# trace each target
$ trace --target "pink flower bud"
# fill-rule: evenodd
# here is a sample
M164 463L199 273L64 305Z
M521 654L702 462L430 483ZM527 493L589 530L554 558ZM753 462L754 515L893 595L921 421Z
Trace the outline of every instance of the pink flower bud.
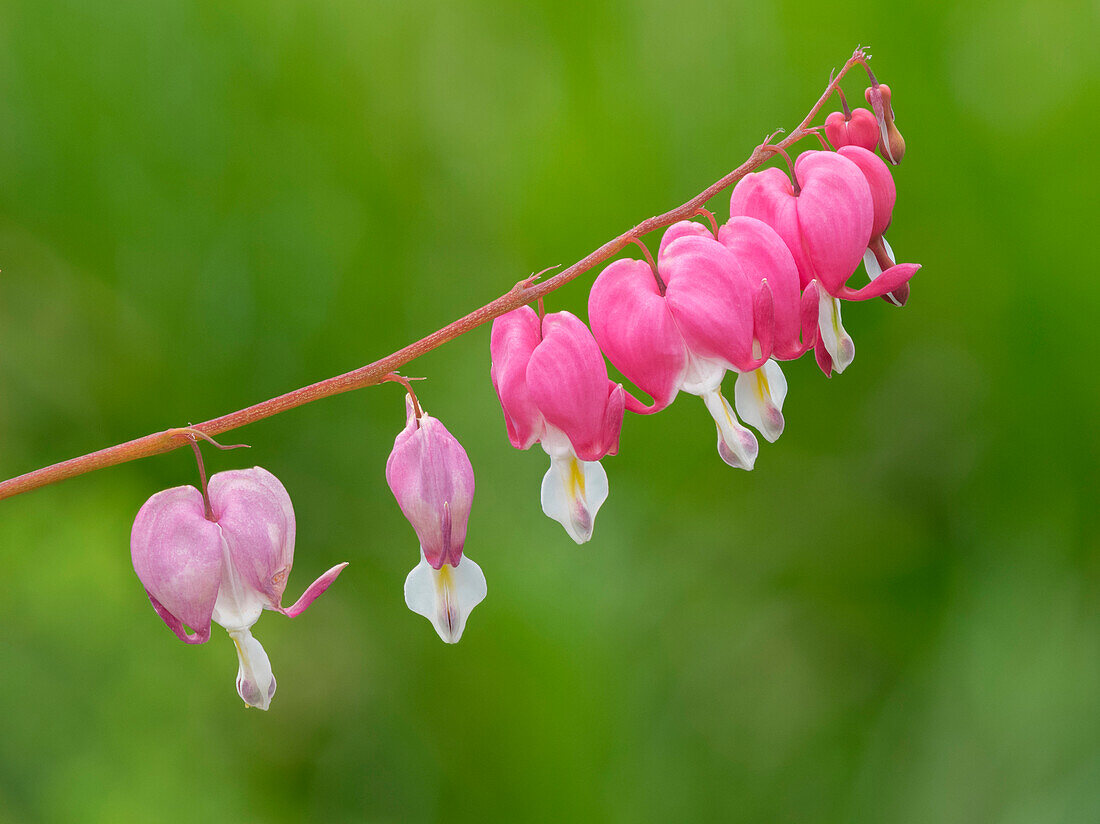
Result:
M601 351L585 324L569 312L550 313L541 319L527 306L495 319L491 333L492 380L503 409L510 441L516 448L525 449L538 441L551 458L551 467L543 481L542 498L544 513L561 523L578 544L591 538L595 515L607 496L607 479L599 459L616 453L626 399L622 386L609 380Z
M828 139L835 148L853 145L873 151L879 141L879 130L875 116L869 109L857 108L850 112L850 116L846 118L843 112L832 112L825 119L825 132Z
M891 100L891 89L886 85L874 82L865 91L865 97L873 109L879 131L879 149L885 159L893 165L899 165L905 153L905 141L895 123Z
M462 554L475 486L473 469L465 450L439 420L421 411L418 419L411 397L406 396L407 424L397 437L386 466L386 478L402 512L412 525L420 541L421 561L410 573L405 584L406 602L410 609L428 618L446 643L455 643L461 638L469 613L486 595L486 582L480 567Z
M203 643L209 639L211 619L226 629L234 641L239 656L238 692L248 705L267 710L276 685L266 653L249 631L265 608L293 617L301 613L331 584L347 564L336 565L314 582L291 608L282 607L281 600L293 562L295 519L289 496L277 479L263 468L215 473L208 486L211 518L207 519L202 492L187 485L155 493L140 509L131 531L132 564L160 618L186 643Z

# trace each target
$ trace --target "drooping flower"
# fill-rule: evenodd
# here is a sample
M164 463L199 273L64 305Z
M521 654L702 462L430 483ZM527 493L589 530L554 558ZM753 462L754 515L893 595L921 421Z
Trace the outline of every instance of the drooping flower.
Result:
M654 400L648 408L628 396L627 407L646 415L667 407L681 390L701 397L717 426L719 455L730 466L752 470L759 448L754 433L739 423L733 409L720 391L726 371L750 372L765 364L771 352L773 327L771 294L766 284L752 282L727 248L696 223L685 222L671 226L660 251L655 272L645 261L625 259L614 262L598 276L589 296L589 315L597 341L612 363L629 379Z
M552 461L540 487L543 513L560 523L579 545L591 539L596 514L608 495L608 480L600 460L617 452L625 399L623 387L610 381L600 348L585 324L569 312L550 313L541 319L530 307L521 307L494 320L491 336L491 377L503 410L511 445L522 450L540 442Z
M402 512L412 525L420 543L420 561L407 576L404 589L406 603L411 610L429 619L444 642L453 644L460 640L470 612L486 595L486 581L481 568L462 552L475 488L473 468L465 450L440 421L419 409L410 396L406 396L407 424L397 437L386 466L386 478Z
M848 146L838 149L838 153L855 163L863 174L869 185L873 204L873 221L870 239L863 255L864 268L872 281L897 263L894 254L884 235L891 222L893 209L896 201L896 187L892 176L884 161L872 152L857 146ZM883 295L884 300L903 307L909 297L910 287L907 281L894 290Z
M206 496L193 486L182 486L158 492L146 501L135 518L131 536L132 563L157 613L180 639L193 644L209 640L211 619L226 629L237 650L239 665L236 690L247 705L267 710L277 686L266 651L250 632L264 608L294 617L302 613L336 578L347 564L338 564L319 577L293 606L285 608L280 604L293 563L295 520L290 498L282 484L267 470L257 467L218 473L210 478Z
M793 185L785 172L775 167L745 176L736 186L731 197L731 215L755 217L770 225L785 242L795 261L803 288L816 280L819 288L818 337L815 354L824 373L842 372L854 359L854 344L841 323L840 300L864 300L890 292L909 280L920 267L914 264L899 264L890 268L865 287L855 290L845 284L861 261L873 231L874 205L867 179L852 161L836 152L810 151L802 153L793 165L798 184Z

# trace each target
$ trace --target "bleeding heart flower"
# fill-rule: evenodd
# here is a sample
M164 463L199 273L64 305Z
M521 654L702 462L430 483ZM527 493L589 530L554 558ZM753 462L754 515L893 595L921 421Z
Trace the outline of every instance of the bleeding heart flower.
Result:
M803 288L816 280L818 284L818 342L814 352L824 373L842 372L854 359L854 344L841 323L839 299L864 300L895 290L920 268L914 264L901 264L890 268L864 288L855 291L845 284L861 260L871 237L874 219L874 204L869 185L859 167L841 154L813 150L800 155L794 165L797 187L781 169L773 168L745 176L735 187L731 200L731 215L755 217L770 225L784 241L795 260Z
M729 250L700 225L685 221L670 227L662 243L655 271L644 261L624 259L612 263L598 276L589 297L589 315L597 341L615 366L654 400L648 408L628 395L627 406L633 411L647 415L665 408L681 390L701 397L717 426L719 455L731 466L752 470L759 449L755 436L741 424L719 389L727 369L746 373L763 366L771 353L773 327L771 294L766 283L752 283Z
M521 307L494 320L491 336L492 380L501 403L510 441L517 449L526 449L538 441L550 457L552 463L542 482L541 497L544 513L561 524L579 545L591 539L595 516L608 495L608 481L599 459L617 452L625 399L623 387L610 381L600 349L585 324L569 312L550 313L541 319L530 307Z
M264 608L294 617L302 613L336 578L347 564L338 564L318 578L292 607L283 608L281 602L293 561L295 522L291 500L281 483L265 469L257 468L216 473L210 480L205 494L192 486L180 486L157 493L144 504L134 520L131 537L132 563L159 617L186 643L204 643L209 639L211 620L225 628L236 646L239 662L237 691L247 705L266 710L277 687L266 652L250 631Z
M397 437L386 466L387 481L403 513L413 527L420 541L420 562L409 574L405 583L405 600L411 610L429 619L444 642L453 644L460 640L469 614L484 598L487 591L485 578L479 565L462 554L475 486L472 466L465 450L440 421L419 409L409 394L406 401L407 424Z

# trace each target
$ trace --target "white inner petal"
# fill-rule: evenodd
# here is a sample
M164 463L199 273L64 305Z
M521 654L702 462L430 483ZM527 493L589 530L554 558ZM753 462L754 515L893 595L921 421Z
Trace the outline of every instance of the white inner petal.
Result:
M583 461L577 458L571 448L564 452L558 451L550 453L551 464L543 479L541 489L541 503L545 514L562 525L573 540L578 544L583 544L592 538L595 517L608 496L609 490L607 475L599 461Z
M871 282L882 274L882 270L873 251L869 248L864 250L863 259L863 265Z
M261 644L252 635L248 628L228 632L237 650L239 665L236 685L238 693L247 705L266 711L276 690L276 683L267 654Z
M703 401L716 424L718 437L718 451L724 462L733 467L749 470L753 468L759 449L757 439L750 430L740 424L731 406L717 388L702 394Z
M235 567L229 552L228 543L222 538L223 552L222 577L212 615L213 620L228 631L246 630L256 623L262 613L264 602L264 597L242 580Z
M840 301L823 290L819 290L819 316L818 321L820 337L833 362L833 369L839 373L843 372L854 359L854 343L842 325L841 316Z
M738 415L748 424L756 429L770 442L774 442L782 434L784 426L782 407L787 391L787 383L784 375L775 359L768 359L762 367L752 371L738 374L735 385L735 404Z
M413 611L429 619L444 642L454 644L461 639L470 611L485 598L487 591L486 580L480 567L467 556L463 556L458 565L443 564L438 571L430 566L421 551L421 560L408 575L404 587L406 604Z

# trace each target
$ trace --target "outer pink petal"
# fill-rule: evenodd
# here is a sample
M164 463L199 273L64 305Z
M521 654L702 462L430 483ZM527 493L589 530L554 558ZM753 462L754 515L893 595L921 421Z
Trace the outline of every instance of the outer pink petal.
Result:
M753 326L753 297L759 285L751 283L742 270L737 260L722 243L708 237L693 236L680 238L669 245L659 265L659 270L667 285L666 301L687 346L694 353L702 357L722 360L731 367L742 369L752 360Z
M627 406L636 412L653 413L665 407L675 398L686 364L686 352L684 342L647 263L637 260L623 259L610 264L596 279L589 296L588 313L596 341L610 360L623 375L655 400L651 408L635 408L628 399Z
M416 418L410 415L410 423L398 436L386 465L386 479L403 513L415 530L428 563L437 570L446 562L456 566L461 559L475 488L474 472L466 451L438 419L424 413L417 426Z
M664 254L667 247L676 239L689 236L714 238L710 229L697 222L690 220L685 220L672 224L663 235L660 243L658 259Z
M809 273L831 294L837 294L862 260L863 253L870 241L873 218L873 205L869 186L859 167L846 158L833 152L809 151L800 155L795 163L801 186L801 194L796 198L799 227L809 272L800 272L805 284ZM789 247L791 239L784 237Z
M800 306L801 298L799 274L793 257L780 236L766 223L751 217L737 216L719 229L719 239L736 258L749 280L758 283L766 279L773 299L773 316L774 320L772 356L784 360L799 357L805 350L800 341Z
M201 492L190 485L161 491L147 500L135 518L131 535L131 551L133 566L158 614L179 638L189 643L203 643L209 638L211 617L220 584L223 552L222 534L217 524L206 520ZM196 630L193 634L185 632L184 624Z
M797 206L799 198L795 196L792 184L786 173L776 167L745 176L735 187L731 199L731 218L741 216L755 218L770 226L784 242L796 265L799 276L800 285L804 287L816 277L804 246L798 217Z
M344 562L331 568L312 583L298 600L289 608L279 607L278 611L289 617L296 617L306 610L336 579L348 564Z
M295 536L295 516L289 495L277 478L261 466L249 469L220 472L211 477L208 487L212 510L228 546L232 563L245 582L264 596L267 608L278 609L292 567Z
M801 305L801 326L804 351L807 351L817 343L818 335L819 309L819 293L816 281L811 281L803 293Z
M563 431L569 439L577 455L584 460L598 460L617 446L618 429L611 433L606 422L610 383L601 351L588 327L569 311L547 314L543 319L543 340L533 353L527 369L527 383L532 399L548 423ZM606 440L613 435L614 441Z
M879 237L885 232L891 221L892 213L896 200L896 186L889 168L883 160L872 152L859 146L846 146L838 150L838 154L850 160L857 165L869 184L873 205L873 220L871 238Z
M493 320L490 347L492 363L491 378L503 410L508 436L511 443L516 449L527 449L541 438L543 427L542 417L531 398L526 381L526 369L532 353L541 340L539 316L529 307L525 306Z
M846 300L856 301L870 299L897 290L904 284L922 267L918 264L897 264L883 272L883 273L861 289L855 290L845 286L840 289L836 296ZM908 297L907 290L904 297Z

